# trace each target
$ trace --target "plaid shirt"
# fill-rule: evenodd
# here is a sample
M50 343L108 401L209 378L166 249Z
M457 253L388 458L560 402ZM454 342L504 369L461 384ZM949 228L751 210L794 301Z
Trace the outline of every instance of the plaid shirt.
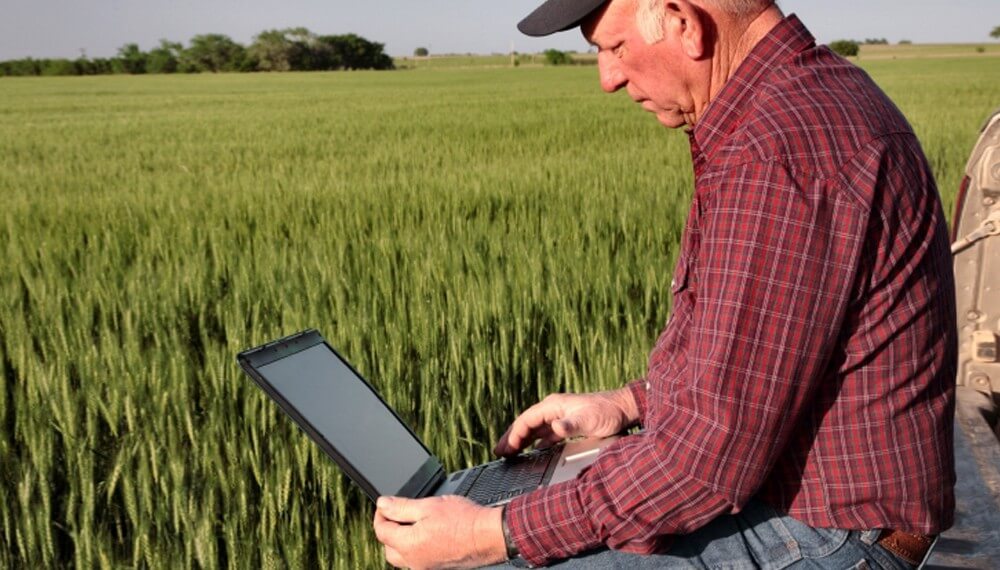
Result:
M790 15L759 43L718 95L691 134L696 189L672 282L674 309L650 356L647 378L630 385L641 411L644 431L613 444L581 477L515 499L507 509L511 535L527 562L542 564L602 545L639 554L664 550L673 535L692 532L721 514L736 512L754 496L814 527L853 529L885 528L937 534L952 524L954 475L952 441L953 393L957 353L954 287L946 224L933 178L916 137L902 115L866 74L816 43L798 19Z

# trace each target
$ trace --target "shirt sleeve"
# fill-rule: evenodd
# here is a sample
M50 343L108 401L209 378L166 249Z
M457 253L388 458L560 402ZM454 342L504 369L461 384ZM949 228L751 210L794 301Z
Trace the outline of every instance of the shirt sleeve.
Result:
M647 395L649 387L649 381L644 378L632 382L627 385L632 395L637 407L639 415L638 421L641 426L645 423L647 404Z
M650 368L648 394L644 396L644 431L616 442L576 479L517 498L507 508L512 538L527 561L540 565L603 545L628 552L647 553L661 550L672 535L692 532L722 513L738 511L761 487L801 415L810 409L810 399L831 358L850 298L867 220L866 209L824 179L796 179L777 161L743 164L720 174L718 183L698 192L698 245L685 235L686 286L675 292L674 312L668 325L682 348L661 356L672 364Z

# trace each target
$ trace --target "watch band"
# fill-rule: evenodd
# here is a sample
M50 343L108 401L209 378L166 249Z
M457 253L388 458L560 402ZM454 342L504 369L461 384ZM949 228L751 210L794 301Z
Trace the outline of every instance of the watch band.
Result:
M512 560L520 558L520 553L518 548L512 539L507 520L507 503L502 506L501 518L502 522L502 531L505 544L507 559Z

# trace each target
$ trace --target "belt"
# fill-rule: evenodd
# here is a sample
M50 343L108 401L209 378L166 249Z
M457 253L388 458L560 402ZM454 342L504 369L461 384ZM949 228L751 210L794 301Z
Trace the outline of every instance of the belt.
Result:
M882 531L876 543L912 565L919 566L926 556L934 541L934 536L915 534L887 529Z

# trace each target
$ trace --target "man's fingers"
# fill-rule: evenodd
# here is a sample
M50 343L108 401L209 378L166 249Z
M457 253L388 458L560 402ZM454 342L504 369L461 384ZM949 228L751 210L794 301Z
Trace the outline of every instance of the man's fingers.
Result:
M529 445L537 438L536 433L539 429L549 426L551 422L561 417L561 408L549 400L545 400L530 407L518 416L501 439L495 449L498 455L510 455L520 451Z
M389 546L384 546L384 552L385 560L394 567L399 568L405 568L407 565L405 561L398 551Z
M533 435L533 440L541 440L545 441L554 438L551 426L543 426L538 428ZM535 442L533 441L529 442L526 442L526 446Z
M550 429L543 434L539 434L539 439L535 445L537 449L546 449L562 441L564 438L558 435Z
M530 442L528 438L531 434L533 428L536 427L527 423L523 420L525 414L521 414L510 427L501 442L505 447L506 454L516 453L525 448Z
M581 434L580 423L571 419L555 420L550 426L545 426L537 430L534 436L538 441L535 446L540 449L544 449L550 447L567 439Z
M508 456L517 454L533 444L538 448L543 448L548 447L557 442L562 441L562 437L553 434L551 427L546 425L537 428L523 440L518 448L510 448L506 447L502 450L499 442L493 452L499 456Z
M398 536L401 525L387 518L377 509L375 514L373 527L377 538L383 545L389 547L397 544Z
M384 517L389 520L397 523L410 524L414 523L424 518L424 500L417 500L400 497L387 497L383 496L378 499L376 506L379 513Z
M499 456L506 455L510 453L510 447L508 443L508 439L510 435L511 429L512 426L509 426L499 439L496 444L494 448L494 454Z

